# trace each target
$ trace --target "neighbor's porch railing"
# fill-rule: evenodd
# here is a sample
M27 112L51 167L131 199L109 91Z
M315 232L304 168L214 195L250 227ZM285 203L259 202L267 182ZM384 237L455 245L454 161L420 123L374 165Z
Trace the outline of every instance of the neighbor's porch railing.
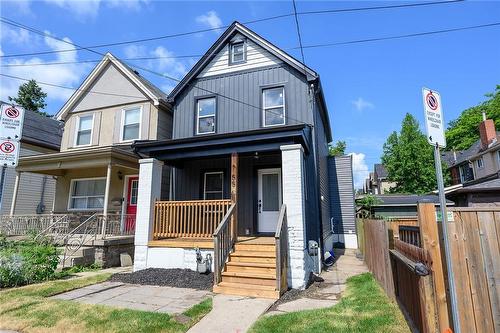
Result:
M37 233L48 228L55 223L62 220L68 216L65 214L47 214L45 215L25 215L3 216L0 217L0 233L1 233L7 236L22 236L26 235L31 232Z
M233 248L235 241L236 241L235 222L236 203L234 203L228 210L222 220L213 234L214 240L214 284L216 285L221 282L221 274L229 254Z
M153 239L156 240L163 238L186 237L193 238L211 238L220 222L227 213L231 204L231 200L195 200L193 201L156 201L155 206L155 217L153 231Z
M287 275L288 253L287 249L288 247L288 234L287 217L286 206L284 203L281 207L278 221L277 228L275 235L276 259L276 289L280 294L287 290Z

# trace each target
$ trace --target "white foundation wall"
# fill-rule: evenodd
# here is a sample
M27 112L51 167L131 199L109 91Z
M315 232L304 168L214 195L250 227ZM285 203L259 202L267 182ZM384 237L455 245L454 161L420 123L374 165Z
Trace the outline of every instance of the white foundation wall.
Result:
M194 249L174 248L154 248L150 247L147 252L147 256L145 268L173 268L188 269L196 271L197 267L196 256L196 252ZM214 250L207 250L199 249L204 260L209 253L212 259L211 266L211 272L214 269L213 264Z
M353 233L349 234L332 234L326 238L324 240L323 247L323 251L325 252L330 250L333 248L333 244L338 242L343 243L346 249L358 249L359 245L358 242L357 235Z

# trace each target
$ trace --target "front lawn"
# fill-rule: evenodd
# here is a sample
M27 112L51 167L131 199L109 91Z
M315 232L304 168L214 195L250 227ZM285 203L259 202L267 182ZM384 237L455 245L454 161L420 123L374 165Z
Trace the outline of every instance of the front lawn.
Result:
M137 332L185 332L211 310L212 302L210 298L192 307L183 314L190 318L189 322L184 324L177 321L171 316L167 314L114 308L100 305L90 305L69 301L51 299L47 297L74 289L105 281L109 278L110 274L102 274L85 278L53 281L7 290L0 292L0 329L8 329L26 332Z
M410 332L404 318L397 305L388 298L369 272L348 279L346 292L339 303L332 307L319 310L302 311L279 315L264 317L257 321L251 329L251 333L300 332L363 332L378 332L405 333Z

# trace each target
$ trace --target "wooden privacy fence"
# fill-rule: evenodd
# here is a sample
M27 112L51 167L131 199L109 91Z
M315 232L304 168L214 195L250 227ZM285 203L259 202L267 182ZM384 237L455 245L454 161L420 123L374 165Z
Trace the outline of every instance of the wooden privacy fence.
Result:
M441 222L436 221L436 207L432 204L418 204L418 225L397 225L398 231L391 233L384 221L370 220L363 220L365 260L371 271L390 297L395 297L406 315L420 332L442 332L453 326L451 322L451 305L449 301L449 286L447 277L446 258L444 254L444 236L448 237L450 244L451 265L453 270L458 304L459 325L462 333L487 333L500 332L500 208L487 207L461 208L451 208L453 219L447 222L448 235L443 235ZM391 241L388 236L397 234L399 236ZM389 265L384 253L390 253ZM395 248L390 249L391 242Z
M194 201L156 201L155 206L155 217L153 229L153 239L182 237L193 238L211 238L218 225L226 214L231 204L231 200L196 200Z

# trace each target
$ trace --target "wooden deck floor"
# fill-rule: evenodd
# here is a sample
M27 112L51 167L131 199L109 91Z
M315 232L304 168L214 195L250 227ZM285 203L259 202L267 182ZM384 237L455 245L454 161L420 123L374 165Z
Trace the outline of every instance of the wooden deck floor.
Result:
M213 238L197 238L182 237L178 238L170 238L150 241L148 244L149 247L156 247L179 248L195 248L197 247L201 249L213 249L214 245ZM253 245L274 245L275 241L274 237L263 237L257 236L255 237L238 237L237 244Z

